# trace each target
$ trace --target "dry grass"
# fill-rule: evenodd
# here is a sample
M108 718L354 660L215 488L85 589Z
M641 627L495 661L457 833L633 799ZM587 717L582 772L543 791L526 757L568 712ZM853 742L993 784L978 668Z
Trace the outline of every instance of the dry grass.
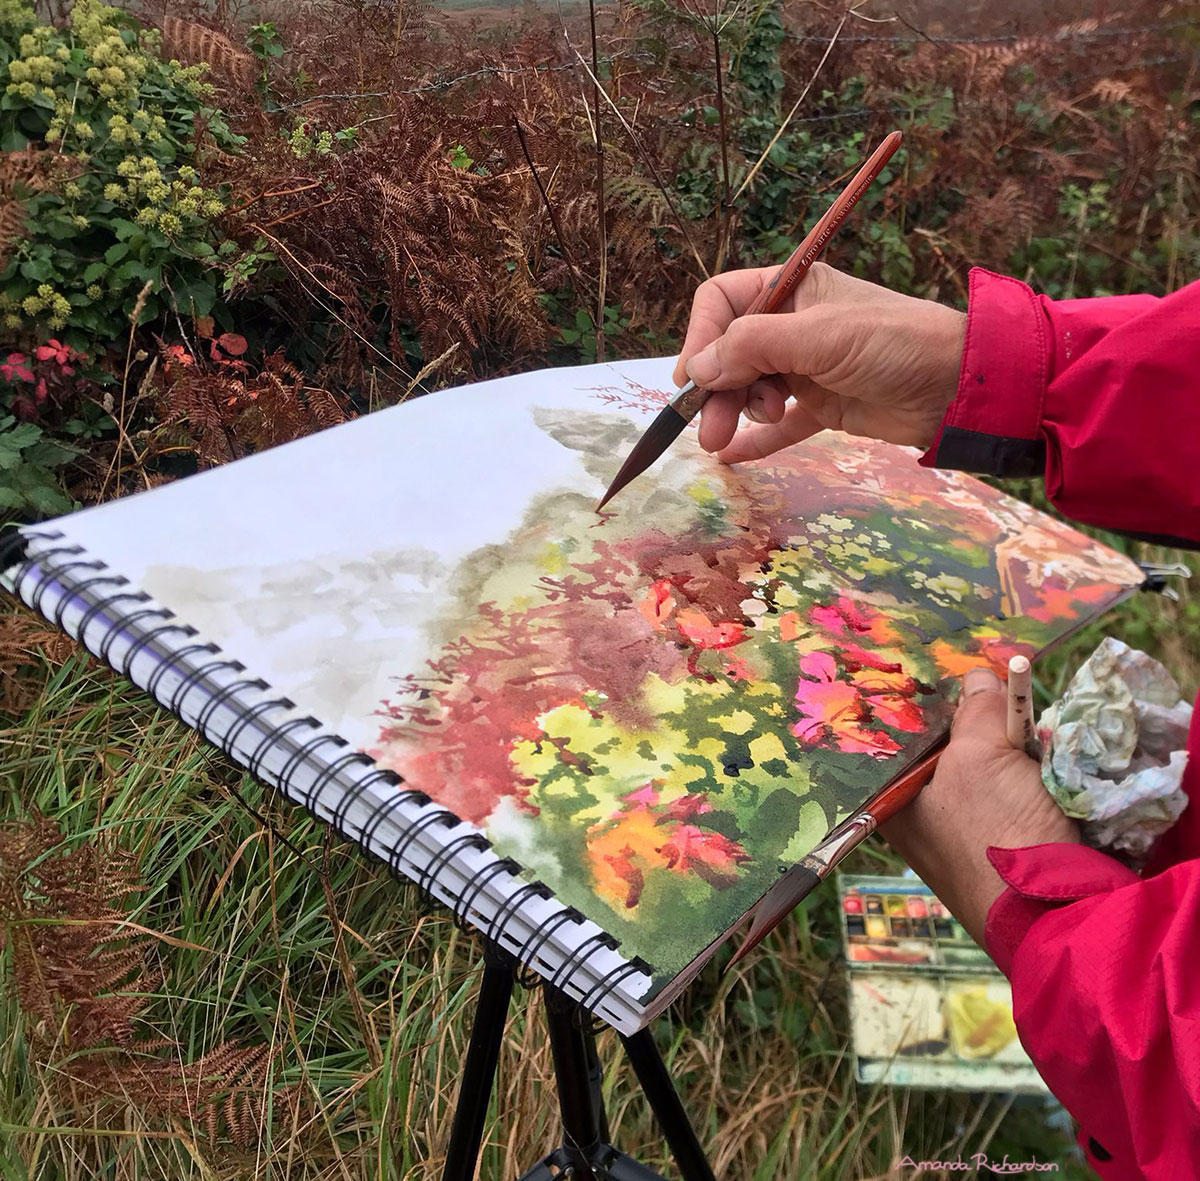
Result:
M122 1180L135 1177L336 1179L439 1178L479 970L476 944L443 916L423 913L406 891L291 808L276 802L107 673L77 656L60 665L36 656L23 670L31 704L1 731L5 820L29 823L37 813L51 815L66 844L57 850L123 848L142 888L108 900L136 925L125 932L148 973L108 985L103 1002L129 1018L124 1036L68 1040L73 1012L85 1001L59 990L55 1020L25 1004L13 985L15 934L25 929L9 915L0 989L0 1177ZM721 1178L886 1178L904 1153L926 1156L979 1150L994 1133L1007 1149L1063 1159L1066 1142L1044 1131L1037 1111L1008 1112L1004 1099L859 1090L849 1070L842 978L836 962L835 915L825 896L784 926L763 953L728 974L711 964L688 996L656 1029L661 1047ZM558 1120L539 996L519 991L507 1032L481 1178L511 1178L554 1146ZM606 1098L619 1145L671 1174L662 1145L612 1035L601 1036ZM50 929L87 917L69 901L39 918ZM884 854L866 851L861 864L878 867ZM102 1065L109 1086L98 1096L95 1083Z

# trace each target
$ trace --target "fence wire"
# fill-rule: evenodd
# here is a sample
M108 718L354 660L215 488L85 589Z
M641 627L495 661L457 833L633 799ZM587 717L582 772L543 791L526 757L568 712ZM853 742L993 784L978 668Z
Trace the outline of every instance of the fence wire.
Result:
M1181 19L1141 25L1073 31L1069 26L1053 32L1033 35L1007 34L968 37L920 33L903 36L841 35L837 43L906 45L929 44L946 48L1040 42L1049 44L1099 41L1188 28L1200 29L1200 21ZM470 80L535 73L542 74L574 71L579 68L576 62L558 64L507 66L502 65L486 66L448 78L432 80L412 88L378 92L322 93L279 106L278 110L287 110L322 101L380 98L438 93ZM1180 63L1195 57L1195 53L1151 57L1139 62L1105 68L1085 74L1075 74L1072 78L1084 79L1108 73ZM654 63L655 56L644 51L600 57L600 64L607 67L624 62ZM821 122L857 117L858 112L808 116L791 120L796 123ZM828 35L785 33L785 39L797 43L828 43Z
M951 47L958 46L1046 42L1052 43L1100 41L1115 38L1134 37L1145 33L1169 31L1182 28L1200 28L1200 22L1191 18L1135 26L1074 30L1070 25L1049 33L1025 34L997 34L981 36L970 36L955 34L935 34L919 31L897 36L867 35L842 35L838 43L928 44ZM828 37L815 34L785 34L787 39L797 42L828 42Z

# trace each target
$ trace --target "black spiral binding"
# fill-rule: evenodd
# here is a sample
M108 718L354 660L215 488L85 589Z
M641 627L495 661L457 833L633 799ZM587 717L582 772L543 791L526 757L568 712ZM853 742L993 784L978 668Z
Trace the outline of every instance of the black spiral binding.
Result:
M314 764L317 751L349 746L312 716L292 717L270 726L264 720L273 711L292 711L296 704L284 695L241 704L239 695L269 693L271 686L260 678L240 678L216 689L210 679L219 671L246 672L244 664L224 657L218 644L196 641L165 652L164 637L193 640L197 630L177 621L172 611L153 605L149 594L127 590L101 596L94 593L99 587L127 588L128 580L111 572L106 563L87 557L82 546L51 544L63 539L62 533L24 531L0 537L0 573L8 569L15 592L61 629L72 602L86 607L75 629L79 642L128 679L137 656L159 645L157 662L144 687L158 702L180 718L191 693L205 688L205 702L190 726L232 759L244 732L263 734L244 761L252 777L266 780L262 764L276 751L291 752L273 782L285 796L333 827L344 838L383 862L404 882L403 860L423 833L438 826L455 827L464 823L455 813L437 806L412 823L404 822L404 834L384 858L370 848L379 828L402 804L426 808L434 802L421 790L407 787L375 805L356 832L349 818L352 807L377 784L401 789L404 778L359 751L348 751L324 763L308 789L299 789L291 780L302 766ZM488 954L523 967L519 979L529 988L543 981L534 966L556 930L585 920L572 906L551 913L522 943L508 927L524 904L536 897L553 902L554 892L541 880L521 883L485 922L479 922ZM549 977L551 992L593 1015L626 979L650 969L639 959L630 960L586 991L571 979L596 949L621 947L618 940L603 931L582 941ZM517 880L524 870L513 858L499 857L470 875L451 907L455 923L469 930L471 911L488 884L504 876ZM489 851L492 843L480 832L469 832L447 842L424 866L410 871L421 894L435 904L434 887L443 871L466 849ZM350 784L332 808L321 806L324 789L357 764L374 768ZM213 657L188 670L166 700L160 692L164 678L201 654ZM221 734L209 733L214 718L223 707L235 714L233 723ZM42 608L47 592L57 583L65 592L50 615ZM85 634L99 620L109 620L93 650ZM123 634L130 642L119 663L112 656L113 646ZM580 1001L565 996L567 985L580 993ZM52 543L32 550L29 541ZM304 741L301 731L318 731ZM121 603L135 608L121 612Z
M550 915L537 927L523 945L517 955L517 961L525 967L518 977L526 988L535 987L539 983L541 974L537 972L535 965L542 951L556 930L569 922L582 922L584 916L572 906Z

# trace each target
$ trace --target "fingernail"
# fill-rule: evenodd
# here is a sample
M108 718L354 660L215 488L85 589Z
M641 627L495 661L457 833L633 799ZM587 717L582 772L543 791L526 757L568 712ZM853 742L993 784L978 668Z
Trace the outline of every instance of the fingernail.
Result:
M689 377L700 387L706 387L720 375L720 366L716 354L715 347L711 345L690 359L686 366Z
M998 691L1002 685L1001 679L995 672L987 668L970 669L965 675L963 682L963 697L967 697L980 692L991 692Z
M761 403L748 403L744 408L744 416L751 421L758 423L762 423L766 421L762 414Z

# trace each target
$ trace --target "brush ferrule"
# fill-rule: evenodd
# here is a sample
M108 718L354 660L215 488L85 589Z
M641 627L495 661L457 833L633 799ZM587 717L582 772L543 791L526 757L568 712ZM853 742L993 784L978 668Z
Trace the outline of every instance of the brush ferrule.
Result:
M699 387L692 381L688 381L684 386L680 388L672 398L669 404L685 421L691 421L700 411L710 396L710 391Z

